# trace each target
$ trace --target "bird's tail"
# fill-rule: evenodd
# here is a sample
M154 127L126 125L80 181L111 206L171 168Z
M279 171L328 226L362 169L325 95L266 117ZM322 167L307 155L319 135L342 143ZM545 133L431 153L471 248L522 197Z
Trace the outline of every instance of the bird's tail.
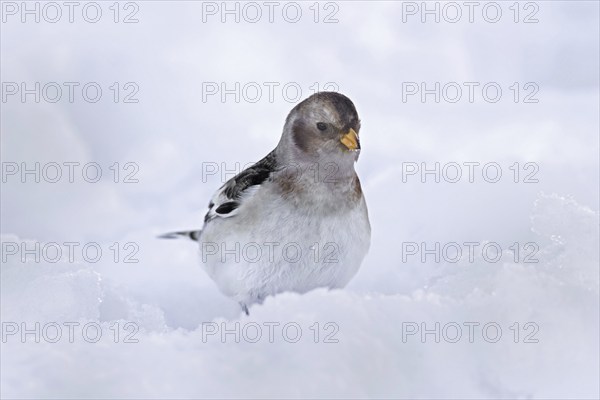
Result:
M201 233L201 230L193 230L189 231L182 231L172 232L164 234L158 236L158 238L165 239L177 239L184 238L189 239L194 241L198 241Z

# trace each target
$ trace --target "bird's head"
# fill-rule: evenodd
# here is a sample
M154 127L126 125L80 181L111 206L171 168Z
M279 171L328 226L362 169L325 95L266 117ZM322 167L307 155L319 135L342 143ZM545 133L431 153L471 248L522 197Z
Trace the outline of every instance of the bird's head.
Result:
M294 107L288 115L279 147L286 147L291 153L291 157L285 157L290 161L307 161L353 163L357 160L361 148L359 139L360 121L355 106L349 98L339 93L333 92L320 92L309 97Z

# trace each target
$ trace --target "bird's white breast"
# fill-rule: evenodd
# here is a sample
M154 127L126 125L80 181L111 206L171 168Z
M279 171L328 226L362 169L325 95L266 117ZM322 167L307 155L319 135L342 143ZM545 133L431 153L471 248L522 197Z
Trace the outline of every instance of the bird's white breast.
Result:
M346 285L357 272L370 244L370 229L365 201L362 195L354 201L348 201L349 193L341 192L338 197L332 196L331 189L323 185L304 186L308 192L290 198L278 195L274 182L268 182L241 205L238 214L233 218L215 220L205 226L200 242L202 265L224 294L246 304L262 301L267 296L286 291L305 292L318 287L340 288ZM348 191L353 190L349 185Z

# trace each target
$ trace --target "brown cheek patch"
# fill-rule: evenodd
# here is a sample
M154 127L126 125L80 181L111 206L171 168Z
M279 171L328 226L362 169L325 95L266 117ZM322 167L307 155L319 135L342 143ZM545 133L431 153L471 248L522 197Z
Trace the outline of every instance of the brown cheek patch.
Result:
M354 176L353 185L355 199L359 199L361 198L363 194L361 186L360 181L357 175Z
M299 148L306 153L315 153L318 149L320 145L319 140L314 136L312 131L309 128L304 122L300 120L296 120L292 128L292 136L295 144Z

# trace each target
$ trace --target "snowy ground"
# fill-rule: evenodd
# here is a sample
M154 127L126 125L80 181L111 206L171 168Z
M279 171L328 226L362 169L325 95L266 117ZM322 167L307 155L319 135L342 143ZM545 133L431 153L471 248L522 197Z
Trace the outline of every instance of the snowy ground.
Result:
M219 15L202 14L221 3L137 1L136 24L113 23L112 3L101 3L103 19L93 25L75 14L75 23L21 22L2 2L1 82L99 82L104 97L90 104L83 99L21 102L18 94L2 101L1 394L3 398L599 398L599 6L595 2L535 2L539 22L513 23L512 3L501 3L502 19L497 24L484 21L479 11L470 24L462 2L463 20L420 23L420 14L409 14L421 2L321 2L319 20L334 10L339 23L313 23L312 3L300 3L304 17L293 25L275 14L275 22L220 22ZM193 243L155 240L156 233L199 226L209 197L222 181L221 175L264 156L276 143L286 114L295 105L277 90L270 102L264 82L298 83L306 98L315 82L333 82L355 102L362 120L362 152L358 165L373 228L372 247L358 275L344 291L317 290L302 296L288 292L252 308L250 317L220 293L201 270ZM421 101L418 95L403 101L402 83L495 82L504 90L500 100L492 104L481 97L480 90L473 102ZM498 183L487 182L478 169L473 182L422 181L419 174L402 177L411 165L497 163L503 172ZM87 183L77 168L72 184L65 166L59 183L8 172L16 164L99 163L103 177L96 183ZM256 102L216 96L203 99L203 82L260 83L264 95ZM452 251L439 260L409 254L410 245L460 244L464 257L451 263ZM136 83L138 103L123 103L124 83ZM527 82L539 86L536 103L523 103ZM465 251L464 242L478 243L472 260ZM500 246L503 253L482 253L484 244ZM520 21L536 9L520 3ZM509 87L518 81L521 92L517 104ZM118 81L121 88L119 103L109 86ZM120 20L136 8L121 8ZM130 171L138 183L123 183ZM103 250L97 261L93 260L95 246ZM111 167L116 161L120 172L117 180Z

